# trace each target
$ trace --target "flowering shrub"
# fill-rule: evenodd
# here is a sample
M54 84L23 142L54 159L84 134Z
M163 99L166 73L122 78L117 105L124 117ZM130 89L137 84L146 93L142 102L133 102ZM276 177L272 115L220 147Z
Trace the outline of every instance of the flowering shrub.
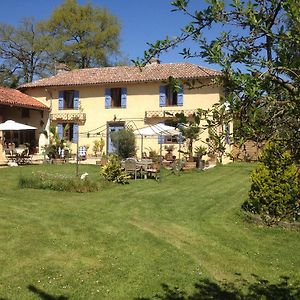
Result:
M75 192L79 192L81 193L98 191L100 187L97 183L93 182L89 179L86 176L84 180L77 177L73 177L59 174L51 174L44 172L34 172L31 177L26 177L21 175L19 179L19 187L22 188L48 189L58 191Z
M100 173L104 178L107 181L124 184L127 183L130 176L126 174L125 170L122 168L121 163L117 156L113 155L111 155L108 160L107 164L102 167L101 168Z

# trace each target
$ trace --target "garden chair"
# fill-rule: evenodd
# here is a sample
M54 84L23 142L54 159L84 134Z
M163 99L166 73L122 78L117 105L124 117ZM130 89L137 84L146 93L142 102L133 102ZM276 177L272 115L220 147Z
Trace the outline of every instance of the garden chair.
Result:
M158 163L153 163L147 170L147 177L153 177L157 180L159 178L160 168L160 164Z
M124 163L124 167L126 174L134 175L134 178L136 181L138 168L137 166L137 163L135 159L126 159Z
M23 161L25 164L29 164L32 163L32 154L30 154L30 152L28 148L26 148L21 155L22 155Z
M79 146L78 153L79 160L86 160L86 156L87 152L86 154L87 151L85 146L81 146L80 148Z
M11 156L15 154L15 143L9 143L8 145L8 149Z
M150 166L154 163L153 162L151 158L142 158L141 161L137 162L137 169L139 169L140 177L143 178L147 179L147 170L152 167Z

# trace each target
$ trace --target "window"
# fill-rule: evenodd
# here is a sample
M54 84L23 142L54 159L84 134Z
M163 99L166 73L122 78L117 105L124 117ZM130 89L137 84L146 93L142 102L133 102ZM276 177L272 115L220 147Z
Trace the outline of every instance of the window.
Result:
M67 124L63 124L63 131L64 135L63 133L64 140L68 141L72 141L73 139L73 128L74 124L72 123L65 123Z
M69 90L64 92L64 109L73 109L74 105L74 92L73 90Z
M182 143L179 136L165 135L161 136L158 136L158 144L182 144Z
M168 135L164 137L164 144L178 144L178 137L176 136Z
M177 91L174 90L173 87L169 86L166 86L166 106L177 106L178 104L177 99L178 95Z
M59 123L61 124L57 124L57 129L59 138L64 140L66 141L77 142L78 136L78 124L72 123Z
M178 91L174 90L174 89L172 86L168 85L162 85L164 86L160 86L159 103L160 107L173 106L183 106L183 90L181 86Z
M121 97L122 93L121 88L112 88L111 91L111 106L112 108L117 107L121 107Z
M105 90L105 108L126 108L127 96L127 89L125 88L108 88L106 89Z
M29 118L30 116L30 110L27 108L22 108L21 113L21 117L24 118Z
M59 108L60 110L65 109L78 109L79 103L79 91L73 90L67 90L63 91L60 91L59 94Z

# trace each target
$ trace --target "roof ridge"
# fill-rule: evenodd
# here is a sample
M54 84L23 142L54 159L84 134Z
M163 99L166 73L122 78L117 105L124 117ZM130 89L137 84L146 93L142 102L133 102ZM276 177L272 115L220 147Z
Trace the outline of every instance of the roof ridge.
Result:
M171 76L177 79L196 79L212 77L221 75L222 72L204 67L188 62L177 62L175 63L167 63L148 65L142 68L142 72L140 67L136 66L115 66L94 68L76 69L59 73L46 78L42 78L27 84L20 85L18 89L35 87L66 86L93 85L132 83L152 82L163 81L167 79Z

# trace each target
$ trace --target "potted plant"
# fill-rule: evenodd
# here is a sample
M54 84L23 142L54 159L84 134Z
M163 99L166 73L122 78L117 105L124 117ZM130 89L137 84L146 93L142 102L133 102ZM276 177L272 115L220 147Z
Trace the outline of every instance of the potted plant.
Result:
M184 137L188 155L188 159L186 163L185 164L184 169L191 169L196 168L196 162L194 162L193 153L193 146L194 142L198 141L201 133L203 129L200 126L201 121L205 115L205 111L199 109L198 112L188 117L182 112L180 113L176 113L175 116L177 119L178 124L177 126L179 130L183 137Z
M153 162L159 162L159 153L153 149L151 148L149 148L149 158L151 158Z
M195 146L195 150L194 152L196 156L195 159L196 163L196 167L199 169L204 169L205 163L204 159L203 161L202 159L203 155L206 155L207 148L205 146L201 145L196 147Z
M49 144L44 146L44 154L48 157L51 162L56 164L60 164L65 162L65 151L66 149L69 154L70 152L69 147L67 147L67 143L62 139L59 136L55 127L51 127L50 130L50 135L49 139L50 143Z
M103 150L103 149L105 145L104 139L102 138L98 139L100 140L95 140L93 141L93 145L92 149L94 153L95 157L97 157L99 155L101 157L103 153L102 154Z
M173 159L173 155L172 151L173 152L175 148L174 145L167 145L166 144L165 149L167 152L166 156L165 154L165 159L169 161L172 161Z

